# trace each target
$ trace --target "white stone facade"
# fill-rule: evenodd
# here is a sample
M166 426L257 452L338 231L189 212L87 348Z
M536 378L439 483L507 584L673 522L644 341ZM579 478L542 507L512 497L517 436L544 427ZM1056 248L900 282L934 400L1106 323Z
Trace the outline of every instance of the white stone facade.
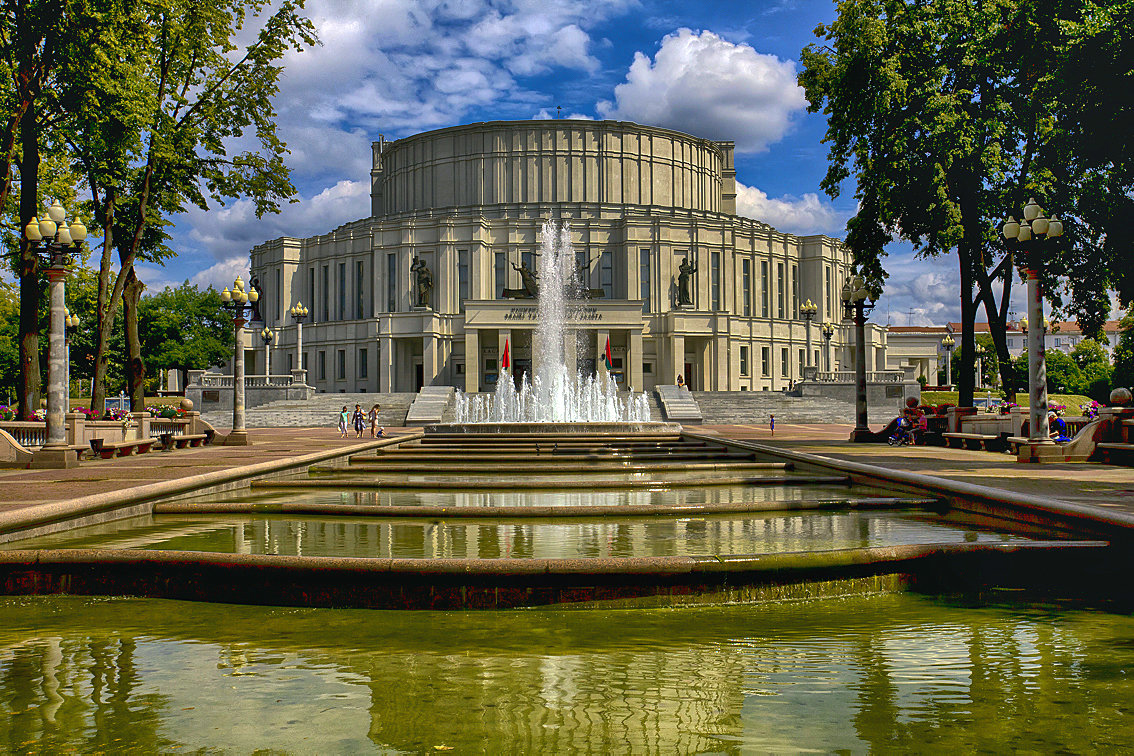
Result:
M295 328L286 311L299 300L310 309L302 336L308 382L324 392L403 392L438 383L472 391L492 390L506 341L515 372L531 368L534 301L503 297L503 289L521 289L519 264L535 269L542 224L551 217L569 224L578 260L588 271L590 286L606 295L582 302L575 322L587 333L584 366L604 370L602 352L609 337L617 378L634 391L675 383L679 374L694 390L779 390L800 379L805 362L823 369L850 369L852 330L843 320L839 292L849 268L849 253L839 241L823 236L798 237L736 214L732 142L709 141L669 130L613 121L555 120L483 123L449 128L373 145L372 216L309 239L280 238L252 249L252 270L264 290L261 311L278 336L270 373L285 374L295 365ZM677 306L677 266L687 257L696 264L691 306ZM427 307L416 306L413 258L426 262L434 284ZM871 326L870 371L885 367L885 331ZM797 313L807 298L820 308L811 326L812 358L805 359L806 323ZM837 325L828 366L819 325L827 319Z

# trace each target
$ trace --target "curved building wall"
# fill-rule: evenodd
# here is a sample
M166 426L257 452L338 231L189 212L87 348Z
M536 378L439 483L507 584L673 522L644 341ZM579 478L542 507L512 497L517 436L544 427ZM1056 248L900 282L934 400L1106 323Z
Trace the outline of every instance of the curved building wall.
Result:
M375 142L372 172L372 213L377 216L454 207L479 207L491 205L608 204L718 212L734 212L735 184L731 142L714 142L673 131L614 121L549 120L476 124L428 132L392 142Z

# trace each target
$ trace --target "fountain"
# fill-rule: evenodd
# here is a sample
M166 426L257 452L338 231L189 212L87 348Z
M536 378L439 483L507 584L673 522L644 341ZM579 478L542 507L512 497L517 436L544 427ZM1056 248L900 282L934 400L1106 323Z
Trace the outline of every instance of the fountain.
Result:
M680 427L675 424L651 422L649 402L645 393L631 393L624 398L611 374L584 375L578 368L577 331L570 323L572 311L586 295L586 284L577 270L568 225L549 220L543 226L538 268L537 322L534 337L534 377L530 382L524 374L518 385L506 367L492 395L468 395L458 390L456 398L456 423L429 426L429 432L539 432L548 433L593 432L672 432Z

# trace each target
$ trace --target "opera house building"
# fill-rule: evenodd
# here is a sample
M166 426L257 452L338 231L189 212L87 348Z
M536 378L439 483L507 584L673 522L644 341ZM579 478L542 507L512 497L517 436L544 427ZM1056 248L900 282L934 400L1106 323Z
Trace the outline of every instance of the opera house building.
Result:
M252 249L252 271L263 291L262 316L279 333L270 373L307 368L307 383L324 392L410 392L424 385L451 385L470 392L491 390L498 378L506 344L514 374L532 370L536 301L531 297L543 224L550 218L568 224L579 269L587 283L587 296L570 309L584 370L607 370L603 356L609 339L614 374L627 389L646 390L682 379L694 390L781 390L801 378L804 364L835 370L852 335L843 320L839 291L849 268L849 253L839 241L825 236L795 236L737 214L733 143L712 141L665 129L614 121L534 120L480 123L437 130L372 145L371 215L309 239L279 238ZM295 365L295 329L287 311L299 301L309 309L302 335L304 365ZM806 356L807 326L799 307L808 299L819 307L812 325L810 361ZM829 352L819 327L825 320L837 325ZM868 362L884 357L881 346Z

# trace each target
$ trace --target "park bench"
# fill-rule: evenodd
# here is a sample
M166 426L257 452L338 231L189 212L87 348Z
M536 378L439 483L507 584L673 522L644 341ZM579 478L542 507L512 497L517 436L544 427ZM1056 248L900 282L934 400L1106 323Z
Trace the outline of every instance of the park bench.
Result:
M99 439L94 440L103 442L99 444L91 443L94 453L104 459L109 459L119 456L128 456L136 453L141 454L149 452L157 440L150 438L119 442L109 442Z
M955 448L980 449L990 451L1004 451L1007 447L1007 442L1003 436L977 433L947 433L942 434L946 441L947 446Z
M177 448L184 448L188 446L197 447L205 445L208 437L205 433L200 434L188 434L171 437L173 442Z
M1134 461L1134 444L1115 442L1104 442L1096 444L1096 452L1100 457L1099 461L1105 464L1120 464L1127 465Z

